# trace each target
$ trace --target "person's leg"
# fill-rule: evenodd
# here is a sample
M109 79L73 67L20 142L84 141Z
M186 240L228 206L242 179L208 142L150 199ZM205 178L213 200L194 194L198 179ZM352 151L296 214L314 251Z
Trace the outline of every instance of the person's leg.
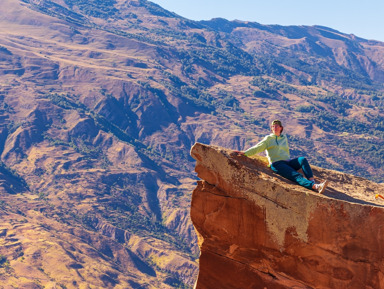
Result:
M302 169L307 179L312 182L312 188L313 190L318 192L319 193L323 193L328 184L328 181L326 180L319 184L315 184L315 179L314 179L312 170L306 158L304 157L301 157L297 158L290 161L287 163L293 167L293 168L297 170Z
M310 180L314 180L313 173L311 168L306 158L304 157L298 157L300 158L296 158L289 161L288 164L296 170L302 169L304 174L306 178Z
M276 173L290 180L295 182L304 187L311 189L313 188L314 182L307 179L301 174L295 170L296 169L291 166L290 166L288 162L284 161L279 161L272 164L271 165L271 169Z

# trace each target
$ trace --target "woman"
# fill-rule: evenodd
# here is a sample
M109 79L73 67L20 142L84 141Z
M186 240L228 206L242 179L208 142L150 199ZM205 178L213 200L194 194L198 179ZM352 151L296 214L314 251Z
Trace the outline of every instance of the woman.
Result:
M266 151L267 156L271 169L276 173L288 179L297 183L302 186L320 193L324 191L328 183L329 182L325 181L317 185L313 176L312 170L306 158L302 157L291 159L290 158L289 148L287 138L286 136L282 134L283 130L282 124L280 120L274 120L271 125L272 134L266 136L261 142L241 153L246 156L250 156ZM305 177L298 172L299 168L303 170Z

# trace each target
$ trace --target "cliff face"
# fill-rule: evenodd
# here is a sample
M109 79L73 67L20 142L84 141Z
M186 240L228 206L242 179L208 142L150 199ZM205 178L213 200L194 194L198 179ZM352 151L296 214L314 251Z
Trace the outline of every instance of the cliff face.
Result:
M191 211L191 218L197 232L201 251L199 276L196 285L196 289L272 288L384 288L384 232L382 228L384 221L384 203L375 199L375 192L383 192L383 186L354 176L314 167L315 178L321 179L328 178L330 185L322 196L275 175L260 159L253 159L232 154L230 150L196 143L191 151L191 155L197 162L195 169L201 179L193 193Z

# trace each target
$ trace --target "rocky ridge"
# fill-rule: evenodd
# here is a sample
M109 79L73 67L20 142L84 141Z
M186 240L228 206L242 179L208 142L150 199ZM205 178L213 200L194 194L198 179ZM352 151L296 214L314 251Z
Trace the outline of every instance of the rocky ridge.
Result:
M383 268L383 249L382 244L384 237L381 227L384 220L384 202L375 198L375 193L382 192L384 186L354 176L314 167L314 174L317 179L328 179L330 184L325 193L321 195L301 187L271 172L262 158L251 159L244 156L240 156L227 149L195 143L190 153L196 161L196 172L201 179L192 195L191 217L199 237L199 246L201 251L199 275L195 289L232 288L246 289L251 288L308 288L380 288L384 287Z

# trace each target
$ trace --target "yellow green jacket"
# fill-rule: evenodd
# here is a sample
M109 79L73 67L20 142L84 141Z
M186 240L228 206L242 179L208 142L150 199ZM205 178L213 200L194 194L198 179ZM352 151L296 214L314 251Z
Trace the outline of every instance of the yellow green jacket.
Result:
M289 160L290 156L287 136L285 135L276 136L275 134L269 134L264 139L254 146L250 148L244 152L246 156L250 156L266 151L266 155L268 159L270 166L274 162L282 160Z

